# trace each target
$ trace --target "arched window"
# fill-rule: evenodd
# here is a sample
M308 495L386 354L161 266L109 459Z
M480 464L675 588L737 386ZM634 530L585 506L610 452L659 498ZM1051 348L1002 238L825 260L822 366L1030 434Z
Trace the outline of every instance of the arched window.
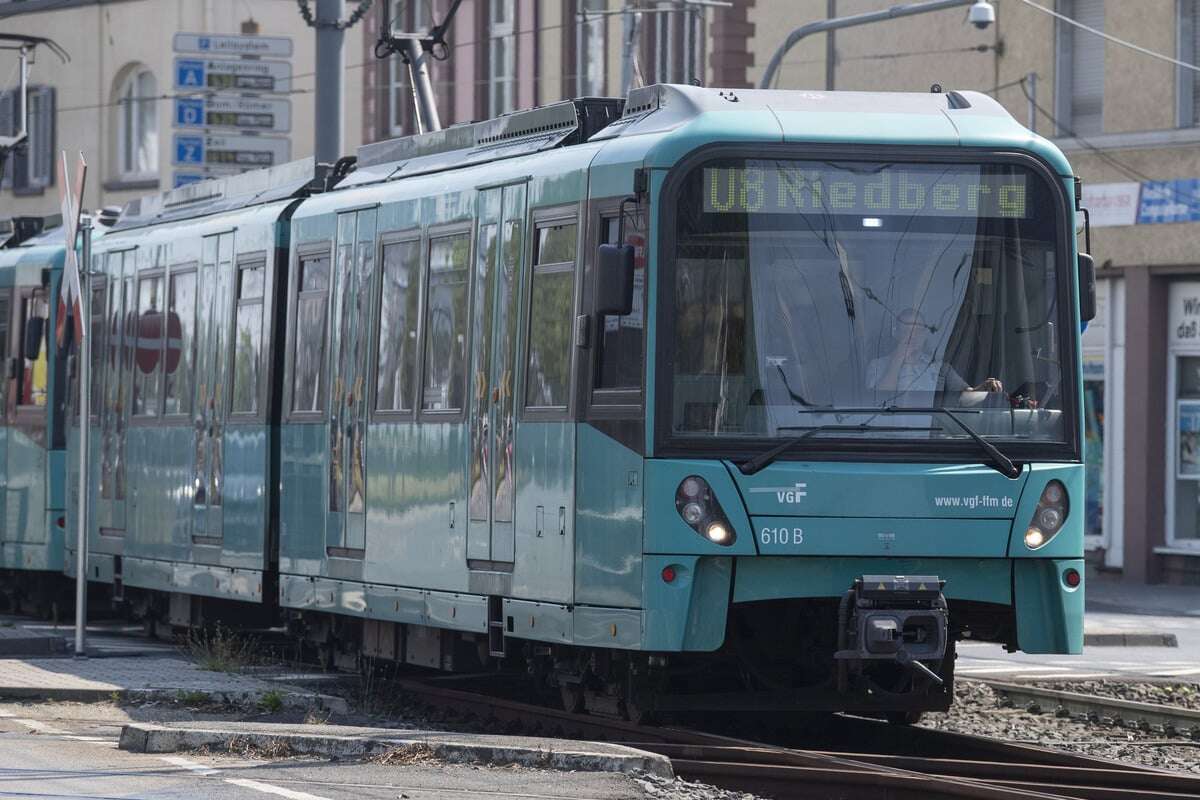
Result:
M157 84L153 72L141 65L134 65L124 70L124 77L117 82L114 100L116 111L116 171L122 179L145 178L155 176L158 171L158 155Z

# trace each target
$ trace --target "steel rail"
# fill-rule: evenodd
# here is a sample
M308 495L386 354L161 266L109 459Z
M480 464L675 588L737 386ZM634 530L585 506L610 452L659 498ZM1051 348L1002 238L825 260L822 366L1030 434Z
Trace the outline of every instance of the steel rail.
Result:
M1096 723L1107 723L1117 727L1130 727L1145 731L1161 732L1168 736L1181 735L1200 740L1200 710L1177 708L1162 705L1005 682L986 680L979 680L1015 706L1023 707L1036 712L1050 711L1058 716L1079 718Z
M1200 796L1200 778L982 737L916 728L902 729L904 740L925 739L925 747L941 752L985 753L1000 760L928 757L788 748L681 728L643 726L616 719L578 714L411 679L398 679L391 682L426 703L533 728L543 735L571 735L608 740L667 756L681 777L704 780L725 787L762 792L780 798L830 797L851 786L869 795L901 799L1012 800L1019 798L1073 798L1165 800ZM891 727L875 721L842 717L838 722L866 726L873 735Z

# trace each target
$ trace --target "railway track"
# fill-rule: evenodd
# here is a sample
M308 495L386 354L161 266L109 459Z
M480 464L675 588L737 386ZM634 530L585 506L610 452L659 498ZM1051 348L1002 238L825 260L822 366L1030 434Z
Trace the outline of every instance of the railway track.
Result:
M1086 800L1176 800L1200 797L1200 778L1021 744L918 728L898 728L873 720L834 715L821 730L808 733L808 740L825 743L821 749L781 746L688 729L640 726L619 720L575 714L419 680L398 679L391 683L427 704L498 723L500 727L550 736L600 739L629 745L669 757L678 776L776 798L882 798L886 800L1014 800L1018 798L1082 798Z
M1200 710L1173 708L1157 704L1045 688L1036 686L987 680L977 681L986 684L1011 704L1038 713L1050 713L1094 723L1133 728L1146 732L1161 733L1166 736L1184 736L1200 741Z

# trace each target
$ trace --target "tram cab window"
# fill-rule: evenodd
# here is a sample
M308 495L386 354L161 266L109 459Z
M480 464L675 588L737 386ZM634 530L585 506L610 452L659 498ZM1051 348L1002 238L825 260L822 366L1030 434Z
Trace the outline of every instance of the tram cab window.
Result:
M249 266L241 266L238 271L237 300L234 347L232 414L257 414L261 367L263 312L263 300L265 276L265 264L260 262Z
M529 408L566 408L569 394L571 350L574 314L574 278L576 251L577 223L572 220L542 224L536 228L534 262L531 291L528 366L526 377L525 405Z
M322 378L322 365L325 353L327 298L329 285L330 255L326 252L300 257L294 338L292 389L292 412L318 412L324 409Z
M385 244L383 248L380 320L377 347L378 358L377 375L376 409L382 411L410 412L412 408L417 358L419 307L419 279L420 253L419 240Z
M466 357L467 291L470 247L470 234L465 233L431 239L429 254L429 283L425 335L425 370L422 409L426 411L457 411L463 409L465 389Z
M635 263L633 305L630 315L605 315L599 326L595 383L595 389L641 390L643 365L645 258L645 238L634 229L627 215L625 242L635 246ZM619 217L602 217L599 244L621 244Z
M18 388L17 405L40 408L47 406L48 394L48 339L49 305L46 293L39 289L21 300L21 319L20 326L21 336L18 342L21 349L19 362L21 367L18 371Z

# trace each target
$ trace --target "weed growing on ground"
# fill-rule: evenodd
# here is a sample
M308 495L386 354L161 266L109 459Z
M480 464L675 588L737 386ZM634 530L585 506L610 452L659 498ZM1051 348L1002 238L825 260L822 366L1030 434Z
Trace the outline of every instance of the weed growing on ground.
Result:
M325 709L311 709L307 711L303 721L307 725L320 725L327 724L331 717L331 713Z
M270 713L276 713L283 709L284 705L282 694L276 690L272 690L263 694L258 701L258 707L263 711Z
M258 645L257 640L253 637L242 635L218 623L211 628L201 628L189 631L185 643L186 650L194 658L201 669L222 672L237 672L255 664Z
M211 696L206 692L195 690L182 691L177 692L177 699L180 704L191 707L195 707L207 705L211 702Z
M370 763L392 766L404 766L436 763L440 761L432 747L422 743L413 743L391 748L375 754L365 759Z

